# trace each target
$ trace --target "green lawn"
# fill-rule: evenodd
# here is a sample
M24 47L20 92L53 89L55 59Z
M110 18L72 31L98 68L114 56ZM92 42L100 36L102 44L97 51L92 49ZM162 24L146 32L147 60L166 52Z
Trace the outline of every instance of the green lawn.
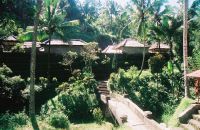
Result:
M114 125L108 122L106 122L101 125L95 124L97 123L93 123L77 124L71 124L70 126L70 130L128 130L130 129L124 126L116 127L112 126ZM43 122L39 122L38 124L40 128L40 130L63 130L65 129L60 129L49 126L48 124ZM28 125L26 126L15 129L18 130L33 130L31 125Z

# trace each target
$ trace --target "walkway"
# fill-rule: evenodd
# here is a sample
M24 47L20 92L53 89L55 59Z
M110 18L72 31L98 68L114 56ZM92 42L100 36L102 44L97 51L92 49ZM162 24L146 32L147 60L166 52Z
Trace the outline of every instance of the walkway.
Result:
M117 94L110 94L110 92L107 87L107 83L108 82L104 81L100 83L98 87L98 91L100 95L101 101L106 105L108 110L113 116L120 125L123 124L127 126L133 130L166 130L161 125L149 117L151 117L151 112L147 111L144 111L141 109L129 99Z
M148 128L140 118L129 108L122 102L119 102L121 101L114 99L116 98L110 98L112 99L108 101L109 107L114 114L115 112L116 116L121 117L125 115L126 117L127 115L127 122L124 124L126 125L134 130L148 130Z

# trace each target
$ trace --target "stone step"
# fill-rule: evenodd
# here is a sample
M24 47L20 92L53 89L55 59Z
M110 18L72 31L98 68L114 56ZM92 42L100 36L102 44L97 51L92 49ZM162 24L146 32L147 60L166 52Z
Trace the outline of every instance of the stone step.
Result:
M102 88L97 90L99 91L103 91L110 92L108 89Z
M180 127L181 127L185 130L195 130L195 129L192 125L188 124L181 124Z
M177 127L175 128L170 128L170 130L184 130L184 128Z
M98 92L101 94L111 94L109 92L103 91Z
M107 89L107 87L99 86L98 85L97 89Z
M98 85L98 88L107 88L107 86L102 85Z
M109 95L110 93L111 92L103 91L99 91L100 94Z
M188 124L192 125L195 129L196 130L200 130L200 122L196 120L192 119L190 119L188 123Z
M98 88L99 91L110 91L106 88Z
M107 86L107 82L102 82L98 84L105 85Z
M193 119L199 121L200 121L200 115L196 114L193 114Z

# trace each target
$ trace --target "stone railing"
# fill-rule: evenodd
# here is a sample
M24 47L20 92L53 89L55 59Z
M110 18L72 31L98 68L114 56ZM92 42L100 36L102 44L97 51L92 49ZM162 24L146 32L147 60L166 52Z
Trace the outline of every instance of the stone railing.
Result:
M191 104L188 108L179 115L179 119L180 123L187 123L187 122L191 117L192 119L192 114L197 113L198 110L200 110L200 104Z
M166 125L162 125L155 121L156 120L151 119L152 115L152 112L148 111L144 111L140 108L134 103L129 99L117 94L113 94L115 95L111 95L122 102L132 110L138 117L144 121L144 124L148 126L149 128L149 130L166 130L168 129L164 126Z

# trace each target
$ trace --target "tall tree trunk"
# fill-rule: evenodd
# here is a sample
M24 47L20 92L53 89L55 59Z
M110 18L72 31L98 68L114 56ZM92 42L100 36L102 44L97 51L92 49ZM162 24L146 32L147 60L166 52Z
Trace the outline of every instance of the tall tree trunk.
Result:
M145 57L146 53L145 55L146 51L146 44L145 43L147 42L144 41L143 55L142 59L142 63L138 77L141 75L144 67Z
M33 39L31 53L30 74L30 97L29 110L29 114L31 118L33 117L34 119L35 115L35 88L34 90L35 82L35 76L36 60L36 47L37 35L37 31L39 19L40 11L41 13L42 4L42 0L37 0L37 11L35 17L34 24L34 28Z
M3 65L3 46L0 42L0 67L4 66Z
M51 67L50 63L51 65L50 53L51 55L51 37L52 37L50 33L49 35L49 40L48 53L48 66L47 70L48 68L47 72L48 80L48 85L51 81L51 72L50 71Z
M190 96L188 84L187 75L186 77L188 66L188 60L187 62L188 54L188 49L187 51L188 43L188 11L187 13L188 9L188 0L184 0L184 9L183 14L184 12L183 16L184 15L183 25L184 23L183 34L183 53L184 69L184 81L185 93L185 97L189 97Z
M140 18L141 16L141 23L139 24L142 24L141 27L142 25L141 29L142 35L143 39L142 37L144 47L143 50L143 54L142 63L138 77L142 74L144 66L145 59L145 55L146 47L145 49L146 45L145 47L146 41L146 32L145 19L144 21L145 17L144 9L145 5L144 7L145 1L143 0L141 0L141 5L142 7L141 14Z

